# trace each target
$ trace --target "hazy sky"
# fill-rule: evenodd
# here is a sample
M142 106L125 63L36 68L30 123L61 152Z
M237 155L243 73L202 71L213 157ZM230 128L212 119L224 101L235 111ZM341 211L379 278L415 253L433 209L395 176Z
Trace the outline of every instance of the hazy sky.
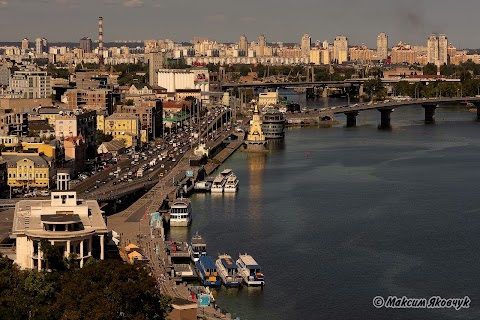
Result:
M445 33L450 41L458 48L480 48L479 19L480 0L272 0L99 0L0 0L0 41L19 41L25 36L31 40L45 36L50 42L61 41L76 41L83 36L98 39L98 16L104 16L104 41L124 40L167 39L178 41L189 41L195 36L203 36L219 42L237 42L242 33L246 33L248 41L257 41L260 34L264 34L268 41L299 42L304 33L310 33L313 40L328 40L332 42L336 35L346 35L352 45L364 43L374 48L378 33L385 32L389 35L389 47L401 40L413 44L425 44L429 33Z

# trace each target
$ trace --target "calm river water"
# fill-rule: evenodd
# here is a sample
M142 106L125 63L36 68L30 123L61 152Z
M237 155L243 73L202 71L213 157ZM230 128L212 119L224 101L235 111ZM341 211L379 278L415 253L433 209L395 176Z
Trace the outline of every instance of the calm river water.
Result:
M241 253L250 253L261 266L267 279L264 289L220 289L217 295L217 304L241 319L480 319L480 198L477 192L480 182L480 170L476 167L480 160L480 123L474 122L476 115L458 106L437 109L435 125L423 125L424 113L422 107L410 106L396 109L392 116L392 131L379 131L380 113L374 110L359 113L356 128L344 128L344 115L336 117L342 123L332 128L292 128L287 130L285 140L270 146L271 152L264 154L255 154L238 151L220 168L232 168L241 181L237 195L195 194L192 198L194 213L192 226L187 230L175 230L171 235L174 239L186 240L197 231L206 239L210 256L226 252L235 258ZM467 296L472 300L469 309L377 309L371 304L375 296L406 296L410 298L429 298L433 296L456 298ZM325 100L308 102L309 107L322 107ZM329 107L339 101L329 100Z

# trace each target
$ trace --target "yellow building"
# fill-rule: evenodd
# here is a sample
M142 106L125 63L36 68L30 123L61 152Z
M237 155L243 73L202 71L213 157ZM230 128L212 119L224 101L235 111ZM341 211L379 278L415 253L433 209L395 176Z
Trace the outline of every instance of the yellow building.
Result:
M131 114L115 113L105 119L105 127L104 133L112 135L114 139L121 139L125 140L126 146L130 147L134 139L128 138L125 137L133 137L140 138L140 118ZM127 144L130 143L130 145Z
M55 107L42 107L37 110L39 116L41 120L43 120L47 119L49 125L55 126L55 123L56 117L60 115L58 114L62 111L66 111L64 109L60 109Z
M42 153L46 156L53 159L54 161L56 158L56 147L57 146L43 143L35 143L23 142L21 143L23 152L32 152L42 154Z
M101 112L97 112L96 119L97 117L97 130L101 131L105 133L105 114Z
M12 187L19 187L28 189L31 188L49 188L51 179L51 158L46 157L43 153L27 153L3 152L1 158L7 162L7 184Z

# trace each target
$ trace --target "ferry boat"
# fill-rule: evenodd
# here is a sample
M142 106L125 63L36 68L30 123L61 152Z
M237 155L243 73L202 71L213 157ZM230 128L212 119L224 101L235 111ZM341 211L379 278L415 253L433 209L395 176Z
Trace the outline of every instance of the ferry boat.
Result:
M170 216L170 227L185 227L190 225L192 218L192 208L191 204L189 200L185 198L180 198L175 200L174 200L172 204L169 212Z
M198 261L200 256L205 256L207 255L206 248L206 243L201 235L195 234L192 238L190 243L189 250L192 261L196 262Z
M285 121L285 117L284 117L282 112L274 109L270 109L263 115L262 130L266 139L279 139L284 138Z
M239 180L237 179L236 175L232 173L230 176L228 176L227 180L224 186L224 192L227 193L234 193L237 191L238 187Z
M212 183L210 190L213 193L221 193L224 191L224 187L227 180L228 176L232 174L232 170L230 169L226 169L221 172L221 173L217 175Z
M231 287L240 286L243 280L243 279L239 272L238 267L231 257L230 255L224 254L219 256L215 263L217 267L218 272L222 281L226 286Z
M251 256L247 254L242 254L244 255L239 255L239 258L236 263L237 263L239 270L244 282L249 286L262 286L265 284L264 277L263 273L262 273L259 265Z
M218 273L216 266L212 259L208 256L200 256L198 261L195 264L199 278L204 286L221 286L221 280Z

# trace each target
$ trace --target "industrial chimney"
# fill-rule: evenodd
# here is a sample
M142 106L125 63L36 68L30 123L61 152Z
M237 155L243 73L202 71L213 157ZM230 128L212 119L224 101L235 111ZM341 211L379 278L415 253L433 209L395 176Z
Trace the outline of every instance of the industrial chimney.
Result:
M103 17L99 17L99 44L98 49L99 61L99 65L101 68L104 64L103 47Z

